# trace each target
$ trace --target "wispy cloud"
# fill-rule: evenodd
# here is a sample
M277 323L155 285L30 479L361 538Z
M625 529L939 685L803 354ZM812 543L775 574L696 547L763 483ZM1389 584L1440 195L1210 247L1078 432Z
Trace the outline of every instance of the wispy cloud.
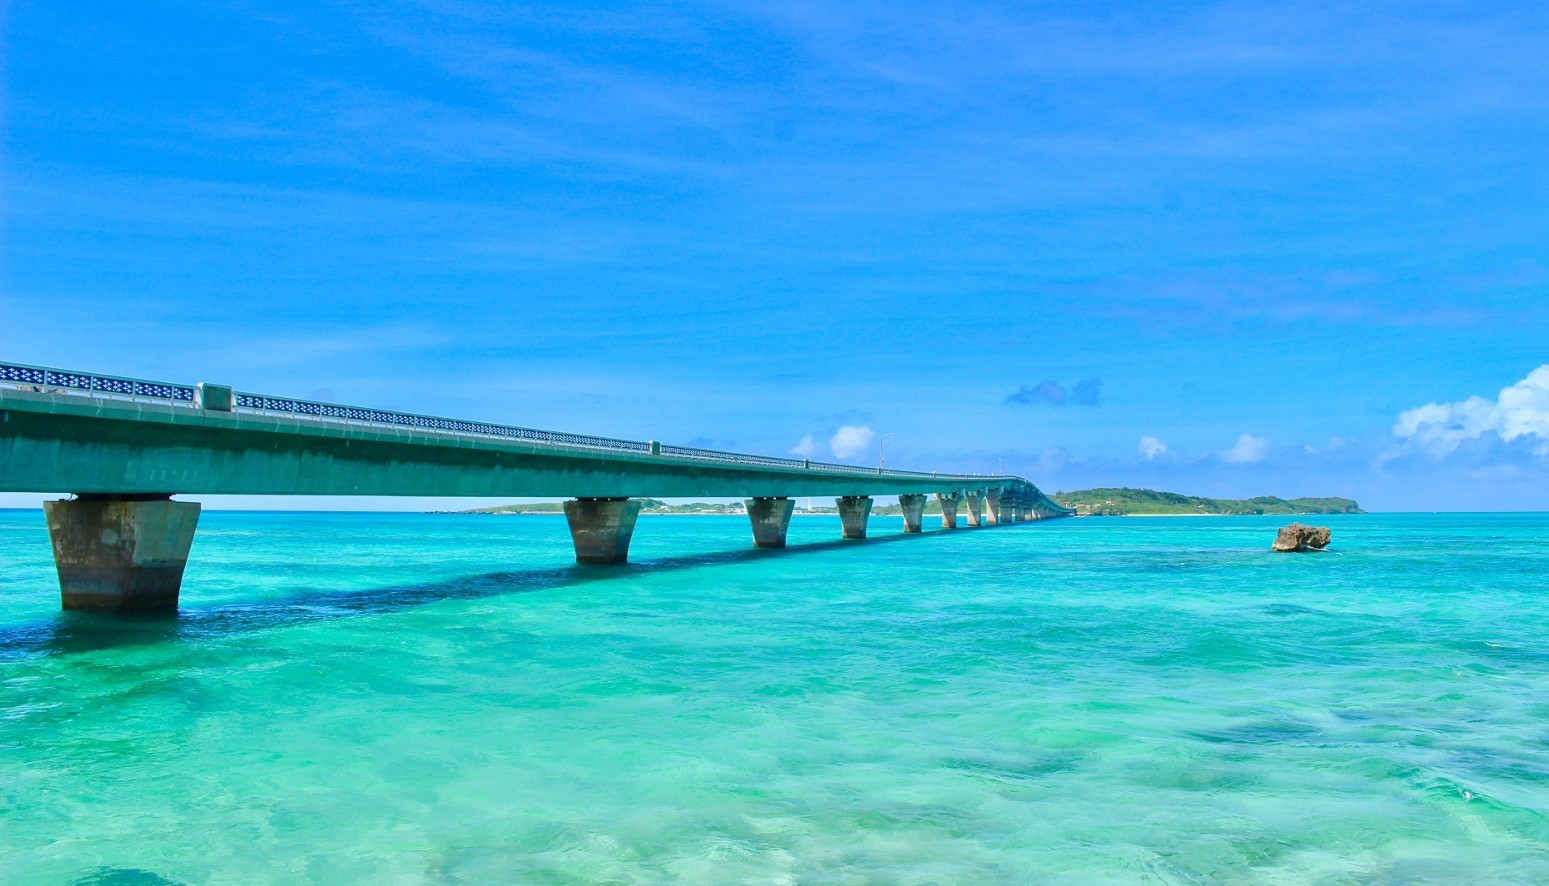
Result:
M1019 390L1007 396L1004 401L1007 404L1041 404L1057 406L1071 405L1088 406L1099 406L1102 379L1093 378L1080 381L1068 387L1054 380L1045 380L1035 385L1022 385Z
M1344 437L1334 436L1329 439L1326 445L1321 446L1314 444L1304 444L1303 449L1304 453L1311 455L1336 452L1343 450L1350 444Z
M1481 297L1469 304L1409 298L1408 283L1360 267L1337 267L1299 273L1271 273L1245 268L1222 267L1207 272L1189 271L1152 276L1126 276L1062 285L1061 303L1090 312L1095 301L1104 315L1177 329L1230 327L1267 322L1282 324L1317 322L1391 328L1421 327L1444 328L1477 325L1505 311L1496 306L1503 301L1520 310L1519 300Z
M452 333L419 324L395 324L329 329L293 330L285 334L263 334L239 338L229 338L216 346L205 347L197 344L187 349L195 354L204 353L203 363L230 371L268 370L322 364L338 364L346 358L358 359L363 355L414 352L443 347L457 341Z
M1269 452L1269 440L1265 437L1243 432L1234 446L1221 454L1222 461L1232 464L1250 464L1263 461Z
M1148 461L1169 454L1169 450L1167 444L1157 437L1146 435L1139 439L1138 450L1141 456Z

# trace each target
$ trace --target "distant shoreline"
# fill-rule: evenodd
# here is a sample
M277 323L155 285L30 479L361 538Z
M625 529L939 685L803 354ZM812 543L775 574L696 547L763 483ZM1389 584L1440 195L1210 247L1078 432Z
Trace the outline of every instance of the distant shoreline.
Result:
M521 516L544 517L564 517L563 512L547 511L499 511L461 510L459 511L433 511L419 512L429 514L479 516ZM688 512L668 513L649 511L641 511L639 517L746 517L746 512L719 513L711 512ZM810 513L794 512L791 517L838 517L838 513ZM877 517L898 516L902 515L880 515L872 515Z
M1303 516L1365 513L1355 500L1336 497L1303 497L1284 499L1274 496L1260 496L1244 499L1226 499L1202 497L1140 488L1116 487L1100 487L1072 492L1056 492L1052 498L1061 505L1076 511L1078 516L1246 516L1256 515Z
M1073 515L1079 518L1207 518L1230 517L1297 517L1330 516L1315 512L1262 514L1195 513L1119 513L1115 514L1083 513ZM490 516L562 517L564 513L553 511L499 511L461 510L457 511L428 511L419 513L445 515ZM746 512L717 513L713 512L663 512L642 510L639 517L746 517ZM791 517L838 517L838 513L810 513L794 512ZM871 518L880 519L902 516L899 514L873 514ZM936 513L923 515L929 517L940 516Z
M1187 518L1246 517L1307 517L1340 515L1327 513L1306 512L1302 513L1235 514L1219 513L1134 513L1112 514L1076 514L1079 518L1098 517L1104 518L1115 517L1158 518L1172 518L1176 517Z

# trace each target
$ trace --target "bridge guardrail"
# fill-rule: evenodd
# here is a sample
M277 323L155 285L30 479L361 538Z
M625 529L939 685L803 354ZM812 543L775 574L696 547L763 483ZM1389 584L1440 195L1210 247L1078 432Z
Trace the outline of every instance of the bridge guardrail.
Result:
M832 463L811 462L808 466L809 470L832 473L851 473L855 470L853 466L830 464Z
M663 444L659 447L661 455L741 465L791 468L825 472L861 475L907 476L934 477L935 473L900 471L880 471L876 468L817 462L779 457L766 456Z
M51 388L72 393L84 392L90 395L138 399L163 400L176 405L192 406L195 401L195 388L191 386L91 373L72 372L20 364L0 364L0 385L17 388L31 387L40 392L47 392Z
M804 470L838 474L895 477L937 477L937 473L890 470L662 444L628 440L462 420L235 391L233 395L233 412L263 414L279 413L299 419L408 428L457 435L535 442L571 447L640 454L658 454L671 458L724 464ZM0 363L0 387L135 401L153 400L191 409L199 409L197 386L55 369L24 364ZM966 478L971 475L947 475Z
M764 466L802 469L808 464L801 460L739 453L663 444L660 447L660 455L708 461L753 466Z
M300 418L329 419L507 439L515 439L569 446L638 453L650 453L650 443L561 432L546 431L516 426L509 426L287 398L272 397L246 392L235 392L234 401L237 411L264 413L280 412Z

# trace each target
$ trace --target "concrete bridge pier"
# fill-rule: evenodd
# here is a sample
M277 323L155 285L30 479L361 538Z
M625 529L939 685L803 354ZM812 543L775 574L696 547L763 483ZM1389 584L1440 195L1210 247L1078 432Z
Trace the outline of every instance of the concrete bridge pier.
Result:
M623 498L579 498L565 502L564 509L572 536L577 562L591 564L617 564L627 562L629 546L642 502Z
M949 494L936 493L936 497L940 505L942 513L942 528L949 530L958 528L958 508L963 496L961 492L953 492Z
M744 503L752 526L755 546L761 548L786 548L788 527L794 510L794 500L787 497L752 498Z
M1017 522L1027 522L1031 520L1031 510L1029 504L1024 500L1018 500L1016 507L1016 518Z
M74 500L45 501L44 510L54 553L61 591L63 610L124 611L176 611L180 588L201 508L198 503L170 501L170 495L146 495L80 495Z
M992 488L985 491L986 512L987 522L993 525L998 525L1004 522L1001 503L1001 490Z
M843 524L842 537L846 539L866 539L866 525L874 502L869 496L845 496L837 499L836 504Z
M982 515L985 498L984 491L975 491L966 493L964 499L968 509L967 522L968 527L979 527L983 525Z
M904 523L903 532L908 533L922 533L922 523L923 511L926 500L925 494L904 494L899 496L899 500Z

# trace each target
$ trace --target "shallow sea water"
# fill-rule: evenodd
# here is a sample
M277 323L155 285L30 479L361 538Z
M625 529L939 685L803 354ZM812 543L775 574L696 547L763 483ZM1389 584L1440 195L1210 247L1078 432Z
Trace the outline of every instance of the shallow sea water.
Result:
M627 568L575 567L562 517L212 513L202 515L177 619L127 621L61 613L41 514L14 510L0 518L0 882L32 884L293 883L1056 883L1544 883L1549 869L1549 515L1374 515L1319 518L1335 531L1332 551L1292 557L1267 551L1281 518L1079 519L904 537L898 518L874 518L872 541L839 543L836 518L795 518L787 552L753 552L743 518L641 518Z

